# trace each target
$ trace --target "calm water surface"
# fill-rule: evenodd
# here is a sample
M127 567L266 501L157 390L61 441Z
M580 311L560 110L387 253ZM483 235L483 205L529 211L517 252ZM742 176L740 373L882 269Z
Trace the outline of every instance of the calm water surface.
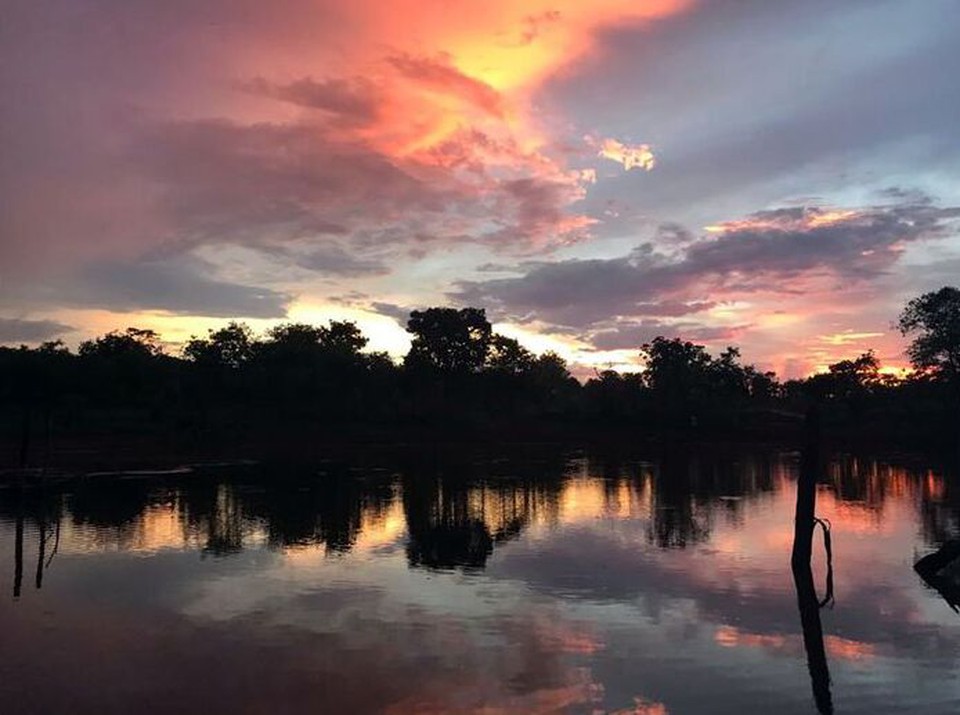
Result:
M834 602L819 611L830 682L809 669L790 557L798 464L797 455L675 453L645 460L559 451L501 457L357 455L357 459L297 467L225 466L163 476L91 477L81 484L23 495L0 489L0 710L4 713L342 713L516 715L556 713L671 715L690 713L812 713L828 708L824 688L837 713L960 712L960 617L913 570L914 561L960 533L958 486L937 467L838 457L821 470L817 513L832 523ZM812 571L821 597L826 587L824 549L818 535Z

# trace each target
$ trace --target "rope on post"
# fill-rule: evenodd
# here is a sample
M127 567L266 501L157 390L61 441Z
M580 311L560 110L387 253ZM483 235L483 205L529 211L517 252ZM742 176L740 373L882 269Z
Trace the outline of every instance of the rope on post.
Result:
M826 581L826 591L824 597L819 603L820 609L828 605L832 605L834 598L833 568L832 557L831 525L829 520L816 517L814 517L814 530L818 524L822 529L827 568Z

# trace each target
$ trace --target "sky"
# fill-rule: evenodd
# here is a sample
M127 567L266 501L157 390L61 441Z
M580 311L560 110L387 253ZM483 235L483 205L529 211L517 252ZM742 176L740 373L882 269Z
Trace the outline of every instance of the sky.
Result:
M0 199L0 345L63 339L69 346L112 329L134 326L158 330L172 353L190 336L238 319L261 331L282 321L354 320L370 338L370 347L403 356L410 342L403 328L409 311L435 305L484 307L496 329L536 351L556 350L582 375L596 368L638 369L640 345L658 335L690 339L715 351L738 344L746 360L789 379L872 349L890 369L907 364L895 318L909 298L957 282L960 266L960 20L955 0L539 0L204 0L4 0L0 36Z

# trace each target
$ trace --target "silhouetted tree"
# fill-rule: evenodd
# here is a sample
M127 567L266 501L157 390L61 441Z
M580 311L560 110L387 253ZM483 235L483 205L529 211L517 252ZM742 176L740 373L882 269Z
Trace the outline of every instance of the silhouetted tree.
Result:
M238 369L248 362L253 355L255 342L253 333L249 326L244 323L232 322L225 327L217 330L208 330L208 338L191 337L183 351L185 357L201 366L219 369Z
M671 422L685 426L695 421L698 409L705 395L711 359L704 347L678 338L670 339L658 337L651 342L642 346L641 355L646 367L644 374L647 386L652 390L660 406Z
M828 366L828 371L811 376L806 382L808 392L817 399L857 400L864 397L871 389L879 383L879 362L871 350L852 360L843 360Z
M904 335L915 335L907 351L913 365L920 373L921 377L929 376L934 382L946 385L945 389L941 391L937 412L941 415L941 431L946 439L953 439L960 460L960 288L944 287L937 291L927 293L908 302L899 319L899 327Z
M407 323L407 331L415 335L404 364L412 369L427 368L446 373L478 373L486 362L491 340L492 329L484 310L475 308L456 309L452 308L435 307L420 311L413 311Z
M520 344L517 340L497 334L493 334L490 340L485 369L498 374L516 376L529 373L535 363L535 356Z
M146 360L157 356L163 353L158 333L152 330L129 327L124 331L112 331L98 338L82 342L79 347L79 356L86 358L95 358L113 360Z
M88 397L94 403L103 403L113 406L120 405L157 408L170 399L170 392L174 390L172 372L174 361L164 354L159 335L153 330L130 327L123 331L113 331L92 340L82 342L79 347L79 363L87 378L83 386Z
M913 365L917 370L929 372L938 379L954 381L960 376L960 288L944 287L937 291L927 293L908 302L899 319L900 330L905 335L915 335L907 351Z
M332 418L346 411L356 411L359 404L357 395L365 367L364 358L360 352L368 341L353 322L332 321L326 326L316 326L300 323L281 324L268 331L266 340L255 343L251 363L257 387L255 391L264 399L280 403L288 411L292 410L301 414L310 412Z
M829 402L822 419L829 434L869 437L901 436L930 442L956 437L952 427L960 401L960 289L946 288L912 299L900 317L901 330L915 337L908 353L918 373L904 380L883 374L873 352L833 363L821 374L780 384L775 375L743 362L738 347L728 347L714 357L702 346L677 338L658 337L642 346L643 372L600 371L583 385L572 377L565 361L552 351L536 356L515 339L494 333L483 309L435 307L412 312L406 327L414 339L401 366L384 353L366 352L367 339L355 323L335 320L322 327L303 323L281 323L259 337L244 323L233 322L187 341L179 358L166 355L157 332L138 328L114 331L82 343L76 356L58 341L33 348L0 348L0 438L10 462L25 464L41 442L49 447L52 423L87 434L112 435L163 430L162 435L184 435L195 444L210 444L214 438L242 439L251 429L288 432L292 420L340 431L421 428L513 432L514 428L565 429L695 430L743 436L799 435L801 417L814 403Z
M75 359L60 341L42 343L38 348L32 350L24 346L14 349L0 348L0 404L8 403L18 411L19 433L17 443L18 463L25 467L30 460L31 450L38 436L42 436L44 449L49 448L54 413L67 399L75 382L73 371Z

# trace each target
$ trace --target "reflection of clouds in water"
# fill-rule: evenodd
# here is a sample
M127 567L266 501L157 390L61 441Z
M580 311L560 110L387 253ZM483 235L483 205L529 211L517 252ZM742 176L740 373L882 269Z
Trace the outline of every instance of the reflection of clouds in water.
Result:
M188 648L196 632L232 632L235 639L263 640L288 651L277 663L294 662L299 644L313 639L358 657L334 664L325 661L310 677L362 682L350 668L369 662L370 675L390 684L379 711L491 713L606 712L651 715L685 711L684 679L697 677L705 692L749 692L750 687L781 688L803 654L789 565L796 469L792 460L753 458L733 462L673 454L661 464L579 458L536 476L487 478L481 466L461 480L431 474L405 475L397 479L230 486L220 483L128 489L113 513L91 498L68 499L60 554L43 596L54 599L65 593L94 620L113 620L111 613L149 607L179 625L177 648ZM909 566L918 542L918 524L934 509L942 523L952 500L950 487L939 474L845 460L826 470L817 512L834 523L837 607L823 612L825 645L837 683L882 673L890 689L919 672L949 673L958 665L960 634L955 617L922 588ZM475 546L449 547L449 536L477 538L485 551L478 567L463 567ZM802 680L787 687L786 700L807 698ZM419 538L418 557L433 554L431 563L411 559L410 543ZM144 641L152 647L164 639L152 629ZM417 678L416 688L398 680Z
M724 625L717 628L714 637L717 644L726 648L759 648L767 651L797 655L803 653L803 642L800 634L790 633L752 633L730 625ZM878 647L874 644L849 639L834 635L824 635L825 650L831 658L853 661L872 661L878 654Z
M504 618L490 626L499 641L487 643L465 631L460 619L438 618L425 627L420 623L392 623L386 639L381 624L358 616L335 632L314 635L298 629L279 629L255 615L225 623L198 623L167 613L148 620L122 610L105 615L90 604L66 604L57 610L58 629L43 628L49 615L40 609L18 612L11 622L7 609L0 609L0 622L7 627L0 655L14 642L21 662L33 664L27 675L45 684L30 694L29 705L37 712L63 712L88 703L111 704L144 713L265 712L362 712L366 713L449 712L551 713L582 705L591 709L603 692L588 668L569 660L570 650L558 649L557 644L573 643L575 653L586 636L582 630L563 631L565 623L545 613L551 624L542 630L523 618ZM78 663L91 664L80 668L85 677L76 678ZM11 686L9 681L0 685L0 694Z

